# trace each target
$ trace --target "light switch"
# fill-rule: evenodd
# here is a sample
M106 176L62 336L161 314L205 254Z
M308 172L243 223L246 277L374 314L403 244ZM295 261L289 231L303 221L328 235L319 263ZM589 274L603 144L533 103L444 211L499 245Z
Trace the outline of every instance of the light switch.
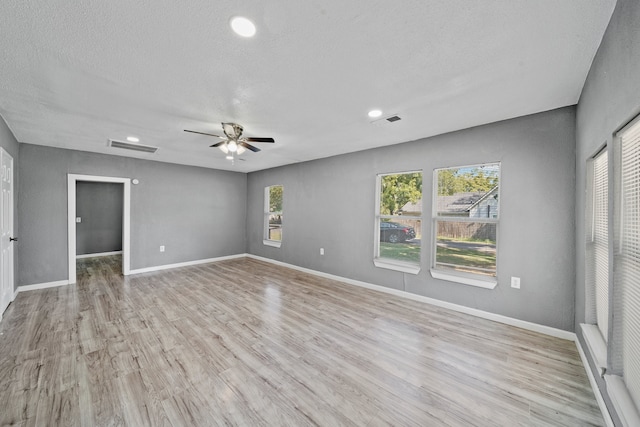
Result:
M81 217L76 217L76 223L81 223Z

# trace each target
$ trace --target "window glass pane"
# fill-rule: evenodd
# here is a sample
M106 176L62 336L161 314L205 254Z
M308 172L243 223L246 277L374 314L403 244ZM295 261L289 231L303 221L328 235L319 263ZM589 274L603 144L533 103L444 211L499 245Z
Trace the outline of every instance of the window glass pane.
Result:
M499 164L485 164L487 165L441 169L437 171L437 191L436 206L437 216L454 216L478 218L498 218L499 210L498 192L499 184Z
M380 187L380 202L378 216L379 232L378 237L379 241L377 257L404 263L420 264L420 259L422 230L421 226L422 204L422 172L417 172L402 173L378 176ZM383 218L379 215L387 216Z
M422 172L411 173L388 175L381 176L380 195L380 215L404 215L421 216L422 206Z
M268 220L268 233L267 240L282 241L282 215L278 214L270 214Z
M380 239L379 254L380 258L385 258L403 262L420 264L421 234L421 220L418 218L401 217L390 220L384 219L380 222Z
M437 231L435 268L491 276L496 276L496 223L448 221L436 221Z
M283 186L270 186L269 189L269 212L282 212L283 188Z

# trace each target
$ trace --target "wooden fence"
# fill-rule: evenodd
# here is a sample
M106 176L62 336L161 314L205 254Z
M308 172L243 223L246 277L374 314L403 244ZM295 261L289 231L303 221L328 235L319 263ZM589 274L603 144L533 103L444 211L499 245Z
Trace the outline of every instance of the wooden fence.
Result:
M492 224L472 222L454 222L438 221L438 238L467 239L496 241L496 224Z

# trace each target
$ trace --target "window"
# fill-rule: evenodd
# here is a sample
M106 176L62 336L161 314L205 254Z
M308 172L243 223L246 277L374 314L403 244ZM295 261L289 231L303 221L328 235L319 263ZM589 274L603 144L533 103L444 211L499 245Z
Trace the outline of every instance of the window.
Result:
M270 246L281 247L283 228L283 186L279 185L265 187L264 223L264 238L263 243Z
M500 163L487 164L434 170L433 211L433 254L431 274L435 278L493 289L496 285L497 263L497 233L499 217L499 185Z
M589 349L596 363L601 370L606 368L607 361L606 350L606 343L608 338L609 318L609 266L608 187L608 153L606 147L587 162L587 184L586 239L585 278L586 282L587 324L582 326L583 333Z
M637 413L640 408L640 116L618 132L614 147L614 189L615 201L614 205L613 290L613 302L610 308L614 311L610 350L610 375L605 376L610 397L619 415L631 425L640 425L640 418Z
M386 268L416 274L420 271L422 199L422 172L409 172L405 173L377 175L377 198L376 207L374 264L379 267Z

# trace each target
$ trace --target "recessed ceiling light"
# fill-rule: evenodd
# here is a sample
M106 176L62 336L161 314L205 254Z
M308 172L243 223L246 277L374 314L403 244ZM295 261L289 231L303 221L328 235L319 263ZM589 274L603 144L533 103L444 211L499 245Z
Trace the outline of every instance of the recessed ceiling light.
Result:
M371 110L370 112L369 110L368 116L372 118L376 118L381 116L382 115L382 111L380 110Z
M230 25L234 32L243 37L250 37L254 36L256 32L256 28L252 21L246 18L242 17L235 17L231 19Z
M127 141L132 142L139 142L139 138L133 136L129 136L125 139L127 139Z

